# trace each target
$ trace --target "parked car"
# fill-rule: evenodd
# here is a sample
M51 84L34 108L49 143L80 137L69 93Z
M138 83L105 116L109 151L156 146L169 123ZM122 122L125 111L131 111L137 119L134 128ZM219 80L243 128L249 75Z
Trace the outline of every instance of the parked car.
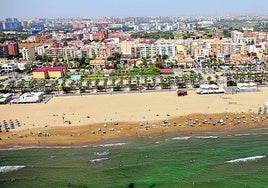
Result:
M180 96L184 96L188 94L187 91L187 90L182 89L178 89L177 91L177 95Z

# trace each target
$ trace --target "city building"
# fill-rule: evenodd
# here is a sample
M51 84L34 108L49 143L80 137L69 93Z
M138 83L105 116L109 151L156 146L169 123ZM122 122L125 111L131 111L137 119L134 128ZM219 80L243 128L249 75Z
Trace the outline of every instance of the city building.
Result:
M8 47L8 52L9 56L17 57L19 54L19 48L18 43L7 42L9 43L7 43Z
M11 30L14 30L21 31L22 29L21 21L20 23L17 18L6 18L4 23L3 24L3 29L5 30L9 30L7 31Z
M35 60L35 48L33 47L29 47L31 48L23 48L21 51L22 55L22 59L25 60L30 61L28 60L33 61Z
M7 72L12 72L16 70L17 68L18 70L18 66L17 63L9 61L6 62L1 65L2 69L2 71Z
M166 56L172 57L177 55L177 51L176 46L174 43L162 42L158 43L156 43L157 53L157 54L162 56L164 55L168 55Z
M41 67L34 70L33 73L33 78L38 79L44 79L55 78L59 78L63 77L63 76L65 72L65 68L64 66L60 66L52 67L44 66L46 67Z
M8 45L4 44L0 44L0 58L8 58L9 56L8 49Z

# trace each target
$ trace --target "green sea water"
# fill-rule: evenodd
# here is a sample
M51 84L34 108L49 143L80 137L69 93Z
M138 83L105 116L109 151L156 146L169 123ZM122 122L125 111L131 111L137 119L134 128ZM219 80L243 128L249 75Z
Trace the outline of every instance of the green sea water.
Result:
M51 188L65 187L82 188L125 188L130 187L143 188L204 187L215 187L219 188L224 187L228 188L233 187L268 187L268 129L253 129L241 132L211 132L189 136L190 138L174 134L170 134L148 137L123 138L96 145L68 148L69 147L47 148L34 148L10 150L0 150L0 168L6 166L15 166L22 165L26 167L18 170L7 172L0 172L0 188L23 187L27 188L32 187L36 188L40 187ZM226 161L241 159L240 161L226 162ZM261 158L253 160L257 156Z

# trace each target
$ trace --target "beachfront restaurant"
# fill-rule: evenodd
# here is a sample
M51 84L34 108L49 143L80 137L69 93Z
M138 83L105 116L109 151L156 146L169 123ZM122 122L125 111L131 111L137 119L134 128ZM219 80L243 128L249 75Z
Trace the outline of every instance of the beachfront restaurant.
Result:
M221 88L215 84L202 84L196 91L197 94L216 94L225 93L225 90L222 88Z
M0 94L0 104L5 104L11 101L12 99L12 95L10 94Z
M237 87L239 92L254 92L258 91L257 84L253 83L237 83Z
M36 79L44 79L55 78L59 78L63 77L63 76L65 72L65 67L63 66L59 66L53 67L46 66L38 68L33 71L33 78Z
M38 103L42 101L43 99L43 93L41 92L28 92L30 93L25 93L20 96L19 98L15 99L12 100L11 103L16 104L34 103Z

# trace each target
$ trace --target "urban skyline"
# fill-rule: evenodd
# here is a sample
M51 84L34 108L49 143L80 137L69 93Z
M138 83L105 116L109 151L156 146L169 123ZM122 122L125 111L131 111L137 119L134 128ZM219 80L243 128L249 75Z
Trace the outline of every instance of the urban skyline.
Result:
M208 0L203 0L195 1L197 0L180 1L172 0L168 1L160 0L149 0L145 1L141 0L130 1L122 0L96 1L78 0L74 1L70 0L56 0L58 1L50 0L45 1L37 0L26 0L22 1L12 0L2 0L0 10L0 19L8 17L17 17L26 19L42 17L51 18L55 18L89 17L106 17L113 16L117 17L136 16L199 16L224 15L229 14L233 15L244 14L248 15L265 14L268 7L268 1L262 0L255 1L251 0L238 0L234 1L230 0L225 1L217 0L212 1Z

